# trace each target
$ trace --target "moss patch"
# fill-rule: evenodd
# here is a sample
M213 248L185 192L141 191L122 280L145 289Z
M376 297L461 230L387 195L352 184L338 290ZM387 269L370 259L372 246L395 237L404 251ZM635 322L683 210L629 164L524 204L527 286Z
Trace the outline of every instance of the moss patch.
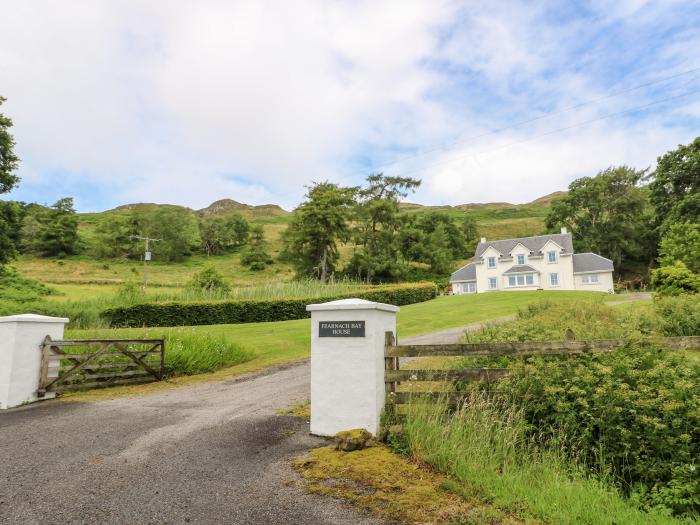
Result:
M288 415L297 417L310 418L310 399L302 402L294 404L287 408L282 410L278 410L278 414L283 415Z
M349 453L337 451L332 446L315 449L306 457L294 461L293 466L306 482L306 487L309 492L341 498L382 518L406 523L463 524L510 524L522 522L490 506L482 504L468 494L468 490L446 476L437 473L423 465L409 460L393 453L382 444Z

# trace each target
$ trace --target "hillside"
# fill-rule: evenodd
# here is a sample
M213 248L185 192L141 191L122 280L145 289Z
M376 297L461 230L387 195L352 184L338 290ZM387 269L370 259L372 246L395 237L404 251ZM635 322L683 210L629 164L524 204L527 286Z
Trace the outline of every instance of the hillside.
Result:
M120 283L137 282L141 279L141 267L138 261L115 260L99 261L85 254L60 260L22 257L15 264L23 275L55 286L67 295L57 297L56 300L112 295ZM402 213L425 213L435 211L447 213L457 220L466 215L474 217L480 234L492 239L518 237L545 233L544 219L553 201L564 193L557 192L524 204L498 203L469 203L453 206L429 206L406 202L400 205ZM236 287L291 280L294 273L288 264L277 262L261 272L249 272L240 264L240 252L211 258L198 254L181 263L173 264L153 260L149 273L149 281L155 286L154 290L175 291L181 288L194 274L207 264L214 264ZM198 216L224 216L238 212L252 223L263 226L273 257L282 249L281 236L293 214L276 205L249 205L230 199L221 199L202 209L189 211ZM128 213L139 208L148 208L175 205L148 203L132 203L99 213L79 213L79 233L84 242L89 243L94 235L95 227L111 215ZM342 257L349 256L349 246L340 248Z

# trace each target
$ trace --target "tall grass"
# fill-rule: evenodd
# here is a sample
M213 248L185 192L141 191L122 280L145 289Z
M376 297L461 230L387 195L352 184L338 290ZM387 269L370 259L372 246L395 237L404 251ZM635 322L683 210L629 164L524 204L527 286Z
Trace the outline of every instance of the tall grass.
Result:
M449 412L445 405L410 404L403 429L403 446L414 456L464 483L480 499L523 518L533 518L564 525L655 524L693 523L690 519L685 521L657 513L646 513L625 500L612 488L601 480L586 476L583 470L569 460L567 454L554 445L544 448L538 447L528 435L526 422L519 408L494 402L482 394L475 393L455 412Z
M305 298L312 299L333 296L365 290L372 287L353 280L338 280L323 284L314 280L303 280L286 282L272 282L265 285L233 288L229 293L199 291L188 289L167 292L159 291L142 296L139 287L133 283L122 286L110 296L98 296L91 299L79 300L51 301L33 295L29 301L20 301L14 298L3 301L0 295L0 314L7 315L27 312L66 317L70 319L70 327L78 329L100 328L107 327L105 320L101 318L100 313L109 308L138 304L144 302L242 300L267 300Z
M193 375L200 373L207 373L252 360L255 356L254 352L234 342L223 334L212 335L190 328L170 328L165 333L166 346L164 367L167 376ZM104 337L117 338L131 337L125 334L106 334L98 329L88 331L81 331L79 335L68 331L67 337L77 336L81 339L100 338ZM138 334L138 338L159 338L163 336L163 331L152 329ZM75 352L88 351L88 347L76 347Z

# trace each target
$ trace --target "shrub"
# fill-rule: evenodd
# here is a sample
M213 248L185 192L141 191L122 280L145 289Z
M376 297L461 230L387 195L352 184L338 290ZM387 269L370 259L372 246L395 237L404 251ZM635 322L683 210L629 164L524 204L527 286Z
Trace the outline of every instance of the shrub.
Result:
M693 336L700 335L700 295L682 295L674 297L664 297L655 299L655 310L659 318L662 333L667 336Z
M310 316L306 309L309 299L288 299L268 301L215 301L147 303L108 309L101 313L112 327L173 326L249 323L292 320L306 318ZM426 301L435 297L436 289L434 283L417 283L377 287L369 290L322 298L314 298L313 302L323 302L353 297L401 306Z
M206 292L212 292L226 294L231 291L231 287L224 279L223 275L212 266L208 266L196 273L188 284L187 288L194 290Z
M669 295L677 295L683 293L693 293L700 292L700 275L696 274L689 270L685 264L677 260L673 265L663 266L652 271L652 283L658 293Z
M700 512L700 499L693 492L700 484L700 367L690 364L684 354L668 352L650 345L630 344L610 354L582 355L575 359L539 358L512 364L513 374L501 383L502 390L521 406L533 436L545 441L566 435L569 452L600 472L611 474L625 492L649 507L662 505L677 514Z

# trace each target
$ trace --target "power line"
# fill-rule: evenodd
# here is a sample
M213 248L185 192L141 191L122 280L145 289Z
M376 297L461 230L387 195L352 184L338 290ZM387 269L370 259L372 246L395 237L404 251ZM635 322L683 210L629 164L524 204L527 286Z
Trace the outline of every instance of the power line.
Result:
M554 112L548 112L543 115L498 128L440 146L437 146L414 154L401 157L389 162L377 166L369 171L381 171L381 169L410 160L424 156L437 151L446 150L465 143L494 134L558 115L584 107L588 105L596 104L602 101L646 87L700 71L700 67L696 67L688 70L618 91L597 98L582 102Z
M610 118L636 112L658 104L686 97L700 92L700 89L686 93L657 100L647 104L622 111L605 115L546 132L490 149L481 151L474 153L463 154L444 161L430 164L430 167L448 164L469 157L476 157L488 153L504 149L550 135ZM422 167L416 169L399 172L403 175L411 174L416 172L425 171L426 167Z

